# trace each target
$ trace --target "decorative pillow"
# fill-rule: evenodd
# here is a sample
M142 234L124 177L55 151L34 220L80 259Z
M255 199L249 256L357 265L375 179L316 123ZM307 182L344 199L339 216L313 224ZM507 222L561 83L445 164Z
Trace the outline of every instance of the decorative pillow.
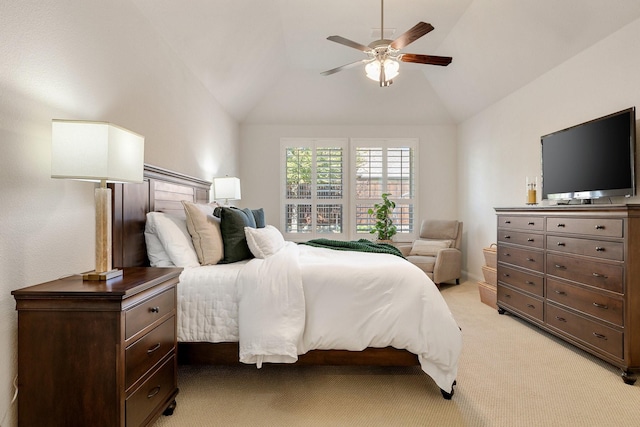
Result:
M263 208L258 208L260 209L252 209L251 211L254 217L254 219L256 223L256 228L264 228L266 225L264 212Z
M278 252L285 245L285 241L279 230L275 226L267 225L263 228L257 228L245 227L244 229L248 245L251 252L256 258L264 259Z
M436 256L438 251L442 249L451 247L452 241L450 240L416 240L413 244L412 248L409 254L410 256L414 255L425 256Z
M213 213L221 219L220 225L224 248L223 251L223 258L220 263L226 264L248 259L253 257L246 240L244 229L246 227L256 228L256 224L254 216L251 210L247 208L243 209L239 209L234 207L217 207Z
M157 236L169 258L174 265L178 267L193 267L199 265L198 258L192 243L191 237L187 229L186 220L167 214L159 212L149 212L147 215L147 223L151 222L150 227L155 230Z
M187 228L190 235L200 264L203 265L210 265L217 264L223 257L223 241L220 226L220 219L213 216L213 207L206 205L201 205L186 201L182 201L185 211Z

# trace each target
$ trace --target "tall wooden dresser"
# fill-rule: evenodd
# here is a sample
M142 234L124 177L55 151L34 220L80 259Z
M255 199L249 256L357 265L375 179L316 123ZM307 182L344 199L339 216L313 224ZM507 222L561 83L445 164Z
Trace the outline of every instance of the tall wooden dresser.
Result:
M141 426L150 424L163 412L173 412L177 393L176 332L176 287L181 268L158 268L132 267L124 269L124 275L106 282L84 281L77 275L13 291L18 311L18 420L19 426Z
M620 368L623 380L630 385L636 382L636 373L640 368L640 205L600 205L582 205L515 208L496 208L497 216L498 265L497 306L501 314L507 311L524 319L594 355Z

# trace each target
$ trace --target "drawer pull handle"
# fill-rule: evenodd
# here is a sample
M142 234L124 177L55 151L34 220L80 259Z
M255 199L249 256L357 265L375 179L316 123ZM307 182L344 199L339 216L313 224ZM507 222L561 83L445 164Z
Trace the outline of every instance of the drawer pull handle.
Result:
M600 304L595 302L592 304L596 307L604 309L608 309L608 306L604 304Z
M604 335L594 332L593 331L593 335L597 338L604 340L607 340L607 337Z
M531 262L535 262L535 259L527 257L526 260Z
M510 277L510 274L506 273L503 273L503 277Z
M596 225L595 228L597 230L604 230L605 228L605 226L603 225Z
M509 220L505 220L505 224L511 224L511 221Z
M511 295L509 294L505 294L506 299L507 298L511 298Z
M595 250L599 252L604 252L605 250L605 248L603 247L596 247Z
M527 307L533 309L535 309L535 306L532 304L527 304Z
M555 268L560 269L566 269L566 267L562 265L556 264L555 263Z
M567 295L566 292L557 290L554 291L554 292L559 295L567 296L565 295Z
M149 355L158 350L161 346L161 345L159 342L152 347L147 350L147 354Z
M536 224L533 222L528 222L528 225L532 226Z
M555 319L559 321L564 322L566 323L566 319L562 317L556 316L555 315Z
M530 285L535 285L535 283L531 281L527 281L529 280L525 281L525 284Z
M504 256L509 257L511 256L510 253L503 253Z
M563 223L558 223L557 226L559 228L564 228L565 226L565 224Z
M154 313L159 313L160 311L160 307L156 306L155 307L151 307L149 308L149 312Z
M504 237L505 239L509 239L512 237L509 235L505 235Z
M148 393L147 398L152 398L157 395L160 391L161 387L160 386L156 386Z
M534 242L534 239L533 238L529 238L528 237L527 242Z
M595 273L592 273L592 275L593 277L606 279L609 278L605 275L604 275L597 273L593 272Z
M567 245L563 242L557 242L557 246L563 247Z

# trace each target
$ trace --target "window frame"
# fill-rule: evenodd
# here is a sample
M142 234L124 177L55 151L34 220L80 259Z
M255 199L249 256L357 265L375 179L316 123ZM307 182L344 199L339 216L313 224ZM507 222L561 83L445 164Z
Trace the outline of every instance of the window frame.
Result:
M349 227L350 219L348 194L350 190L349 177L349 138L295 138L287 137L280 140L280 186L279 190L280 200L280 228L285 239L292 241L304 241L319 238L326 238L334 240L347 240L349 233ZM287 199L287 162L286 157L287 149L292 147L299 148L310 148L312 152L311 173L311 199ZM326 199L319 198L317 192L317 153L319 148L342 148L342 197ZM342 229L340 233L322 233L317 231L317 206L324 204L340 204L342 208ZM306 200L311 206L311 232L287 232L287 204L307 204Z
M394 237L395 242L410 242L416 239L419 233L417 221L419 217L418 207L419 181L419 138L351 138L349 152L350 161L349 192L349 209L353 217L349 217L351 225L349 232L350 239L355 240L363 238L375 240L375 235L368 233L357 233L357 220L355 216L357 212L357 205L369 202L373 203L380 202L382 198L357 198L357 183L356 176L357 148L382 148L384 153L382 162L384 171L382 177L382 193L388 192L387 187L389 176L387 172L389 148L402 148L407 147L412 150L412 172L410 176L412 189L412 197L401 199L390 197L397 205L412 205L413 216L412 220L413 229L409 232L398 232Z

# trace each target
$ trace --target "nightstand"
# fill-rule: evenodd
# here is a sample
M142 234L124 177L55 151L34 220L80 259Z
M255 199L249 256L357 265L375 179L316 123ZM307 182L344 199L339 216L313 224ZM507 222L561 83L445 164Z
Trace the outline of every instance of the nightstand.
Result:
M20 426L145 426L154 422L163 412L168 415L174 411L177 392L176 331L176 288L182 268L124 268L124 276L104 282L84 281L80 275L73 276L13 291L18 313L18 422Z

